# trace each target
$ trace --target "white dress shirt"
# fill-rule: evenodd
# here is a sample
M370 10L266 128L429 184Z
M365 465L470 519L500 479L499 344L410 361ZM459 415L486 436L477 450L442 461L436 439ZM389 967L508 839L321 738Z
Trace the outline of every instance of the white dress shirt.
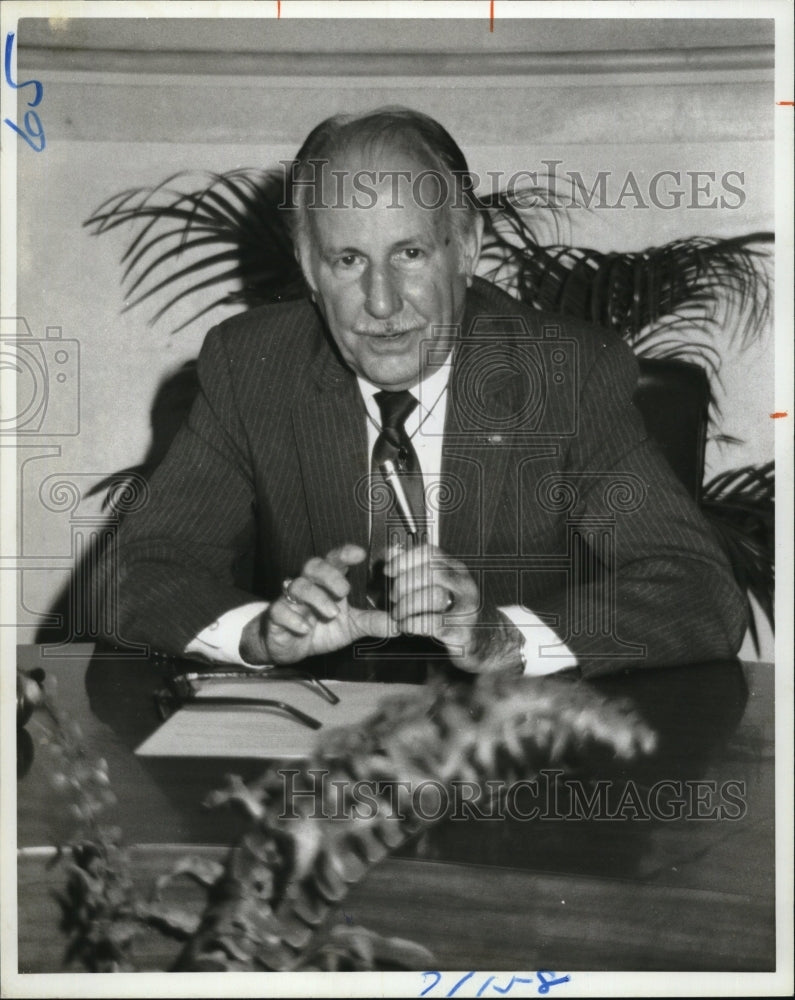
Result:
M430 498L439 494L435 486L441 482L442 446L452 354L446 363L435 370L410 391L418 401L418 405L407 418L404 426L418 457L426 493ZM577 665L577 659L566 646L561 644L555 632L528 609L519 604L499 609L522 634L524 642L525 675L537 676L555 672ZM198 656L209 661L249 666L239 655L239 646L243 627L268 607L268 602L257 601L232 609L202 631L185 649L186 655ZM366 408L368 448L371 455L380 430L380 411L374 397L380 389L360 376L357 380ZM438 545L438 520L431 510L428 528L429 542ZM542 655L543 646L555 646L554 655Z

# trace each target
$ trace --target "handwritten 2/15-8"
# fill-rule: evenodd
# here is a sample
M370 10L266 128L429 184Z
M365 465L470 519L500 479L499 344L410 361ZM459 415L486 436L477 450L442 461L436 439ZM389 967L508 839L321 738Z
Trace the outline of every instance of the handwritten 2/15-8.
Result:
M20 83L13 81L11 69L15 37L15 33L9 32L6 37L4 59L4 78L7 85L15 90L21 90L27 87L34 87L34 93L31 100L27 101L28 110L24 114L21 127L9 118L4 119L5 124L13 130L20 136L37 152L41 152L45 147L46 143L43 126L38 112L30 109L38 107L43 100L44 90L43 84L37 80L28 80Z
M513 991L514 987L537 983L535 992L540 995L548 995L551 987L571 981L568 974L556 978L556 973L549 970L538 970L535 975L528 973L507 976L489 975L481 980L482 973L469 972L462 976L448 976L446 982L442 983L444 976L440 971L428 971L422 973L424 980L432 979L430 983L426 982L419 996L424 997L430 995L441 983L441 990L433 994L438 997L469 996L477 997L507 995ZM532 993L519 989L513 996L526 996Z

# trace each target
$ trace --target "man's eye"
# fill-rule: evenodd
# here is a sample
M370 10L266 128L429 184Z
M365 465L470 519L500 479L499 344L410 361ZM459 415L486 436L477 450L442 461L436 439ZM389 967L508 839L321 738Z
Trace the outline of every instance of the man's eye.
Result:
M359 259L357 254L346 254L337 259L337 264L345 268L350 268L356 265Z
M412 262L420 260L424 257L424 252L421 248L415 247L406 247L401 252L402 259Z

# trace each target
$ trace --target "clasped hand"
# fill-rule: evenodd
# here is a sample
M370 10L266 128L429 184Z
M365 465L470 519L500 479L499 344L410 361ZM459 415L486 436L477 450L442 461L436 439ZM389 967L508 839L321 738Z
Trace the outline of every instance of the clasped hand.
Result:
M332 652L365 637L385 638L401 634L432 637L444 644L452 660L462 669L475 672L494 668L479 652L483 645L477 629L481 605L479 589L465 565L430 544L410 549L394 547L388 551L383 571L388 585L389 611L352 607L347 599L351 588L346 576L348 569L364 561L368 555L362 547L348 544L333 550L325 558L315 557L306 562L300 574L285 586L285 592L245 629L240 647L243 658L252 663L291 664L315 655Z

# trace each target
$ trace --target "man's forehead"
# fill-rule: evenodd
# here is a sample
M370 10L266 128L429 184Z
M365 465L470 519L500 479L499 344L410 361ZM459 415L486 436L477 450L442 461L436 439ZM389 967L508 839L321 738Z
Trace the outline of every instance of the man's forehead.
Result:
M308 210L310 224L316 240L326 249L340 249L344 247L355 247L364 248L372 244L396 246L416 242L437 242L443 228L444 214L442 209L426 209L405 203L393 205L391 198L381 197L374 204L350 205L340 205Z
M323 186L323 199L308 200L307 213L316 238L326 247L352 246L362 241L384 244L436 239L444 225L447 213L436 194L426 185L413 185L411 179L417 175L393 177L382 175L370 167L330 176L332 181L337 180L339 187Z

